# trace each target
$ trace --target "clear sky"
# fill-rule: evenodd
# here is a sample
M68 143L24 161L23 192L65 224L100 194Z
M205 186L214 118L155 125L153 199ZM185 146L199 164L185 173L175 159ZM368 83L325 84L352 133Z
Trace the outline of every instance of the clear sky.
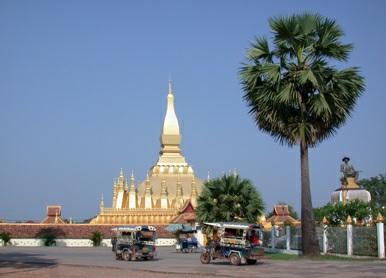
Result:
M258 132L243 100L238 72L248 47L255 36L269 36L268 17L306 11L318 12L325 16L335 18L345 31L344 42L353 43L355 47L346 66L359 66L366 81L366 91L360 99L352 116L334 137L321 144L310 152L310 162L313 205L319 206L328 202L330 193L339 186L339 166L344 155L350 156L355 167L361 171L361 178L370 177L386 172L386 84L385 80L386 42L386 1L51 1L14 1L0 0L0 219L43 219L47 204L63 204L63 217L81 219L93 216L98 212L98 202L103 192L106 206L111 205L112 183L122 166L127 174L133 168L137 181L144 179L147 170L158 158L160 132L166 105L167 84L170 75L173 81L176 111L182 132L182 151L199 177L206 179L208 169L213 178L235 168L243 177L251 179L263 196L268 210L278 201L285 201L300 209L300 172L299 149L279 145L268 135Z

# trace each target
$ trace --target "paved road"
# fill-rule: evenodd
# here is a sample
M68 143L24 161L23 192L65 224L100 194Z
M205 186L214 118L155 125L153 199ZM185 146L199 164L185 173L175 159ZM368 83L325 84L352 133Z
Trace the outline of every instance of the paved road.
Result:
M225 261L217 261L208 265L202 265L199 260L199 254L184 254L176 253L173 248L166 247L158 248L158 258L153 261L135 261L131 262L117 261L109 248L76 248L42 247L29 248L13 247L6 248L0 248L0 276L11 277L53 277L57 278L78 277L138 277L142 278L169 277L287 277L357 277L385 277L386 269L386 261L318 261L303 259L292 261L282 261L265 259L261 262L255 265L231 266Z

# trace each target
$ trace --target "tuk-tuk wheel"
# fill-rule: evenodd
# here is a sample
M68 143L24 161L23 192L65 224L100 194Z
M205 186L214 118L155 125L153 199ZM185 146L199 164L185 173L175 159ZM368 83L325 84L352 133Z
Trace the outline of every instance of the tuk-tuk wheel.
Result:
M200 259L201 263L204 264L209 264L210 260L210 256L209 252L203 252L202 254L201 252Z
M247 263L248 265L252 265L256 264L256 261L258 260L252 259L247 259Z
M128 261L132 260L131 259L131 256L127 250L125 250L122 254L122 256L123 260Z
M229 258L231 264L234 265L240 265L241 261L241 259L238 254L234 253L232 253Z

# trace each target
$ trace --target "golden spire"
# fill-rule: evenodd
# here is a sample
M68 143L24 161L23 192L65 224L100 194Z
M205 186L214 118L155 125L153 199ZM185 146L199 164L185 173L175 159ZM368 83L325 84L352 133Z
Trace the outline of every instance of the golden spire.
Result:
M179 125L177 117L175 113L174 106L174 97L171 83L169 80L169 86L167 98L167 108L162 131L162 135L180 135L179 129Z
M103 193L102 193L101 197L100 206L99 204L100 208L102 208L104 207L104 200Z
M132 169L130 180L130 191L133 192L135 191L135 182L134 173Z
M151 195L152 191L151 193L151 186L148 171L147 173L146 182L145 195Z
M169 81L169 85L167 99L167 107L160 138L161 146L161 150L160 154L169 153L181 153L179 146L181 142L181 137L180 133L178 120L174 108L174 97L172 88L171 81Z

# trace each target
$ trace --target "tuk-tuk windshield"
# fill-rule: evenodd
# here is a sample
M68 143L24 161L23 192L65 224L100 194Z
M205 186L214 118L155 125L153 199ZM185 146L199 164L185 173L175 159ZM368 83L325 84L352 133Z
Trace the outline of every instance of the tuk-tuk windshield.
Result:
M150 231L138 231L137 234L137 239L141 241L154 241L155 233L156 232Z

